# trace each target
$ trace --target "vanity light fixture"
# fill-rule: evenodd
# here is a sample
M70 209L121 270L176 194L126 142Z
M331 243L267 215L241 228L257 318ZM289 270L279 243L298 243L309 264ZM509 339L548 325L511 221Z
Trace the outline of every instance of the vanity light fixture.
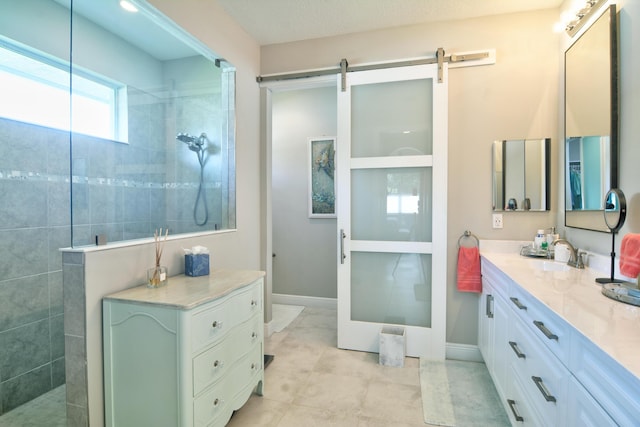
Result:
M587 0L584 6L575 13L575 17L569 21L566 25L565 29L568 34L572 37L580 30L588 20L607 0Z
M126 0L121 0L119 4L125 10L133 13L138 12L138 10L136 6L130 2Z

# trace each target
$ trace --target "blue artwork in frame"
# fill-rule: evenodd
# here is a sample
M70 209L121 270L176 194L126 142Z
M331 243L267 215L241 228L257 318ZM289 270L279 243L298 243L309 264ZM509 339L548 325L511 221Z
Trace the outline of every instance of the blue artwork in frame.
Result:
M336 218L336 204L335 153L335 137L317 137L308 139L309 149L309 218Z

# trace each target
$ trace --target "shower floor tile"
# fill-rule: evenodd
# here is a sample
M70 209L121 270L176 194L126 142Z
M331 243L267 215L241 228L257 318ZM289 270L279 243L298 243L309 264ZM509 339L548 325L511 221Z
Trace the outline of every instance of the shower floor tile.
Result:
M62 385L15 409L0 416L0 426L5 427L66 427L66 414L65 407L66 393L65 386Z

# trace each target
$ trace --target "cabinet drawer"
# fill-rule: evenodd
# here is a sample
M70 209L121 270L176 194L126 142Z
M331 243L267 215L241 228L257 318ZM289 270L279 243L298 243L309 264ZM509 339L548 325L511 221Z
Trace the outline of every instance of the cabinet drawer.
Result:
M541 303L523 290L515 286L511 287L509 300L511 303L511 307L524 323L533 331L535 336L539 337L546 347L554 353L563 364L568 365L570 349L570 330L568 325Z
M229 418L233 409L229 406L232 396L229 390L229 383L233 383L232 379L223 378L223 380L204 392L194 400L194 426L199 427L212 425L216 419L220 420Z
M229 369L236 357L234 353L229 348L230 345L225 342L223 342L194 358L193 363L193 395L195 396L211 384L220 379ZM230 355L234 355L233 359Z
M256 313L262 311L262 286L256 286L254 281L254 284L250 285L248 289L241 293L233 297L234 312L231 313L234 324L239 324L249 319Z
M247 384L251 384L253 383L252 379L263 370L263 357L262 346L255 346L250 353L235 364L229 377L234 380L228 384L228 390L231 397L235 398L237 394L242 392L246 388Z
M195 313L192 317L192 325L193 329L192 338L192 351L195 352L223 337L227 330L233 326L230 321L230 317L226 309L229 304L219 304Z
M624 368L603 351L595 346L582 335L574 334L574 343L571 360L572 372L577 379L590 393L616 422L621 426L636 425L640 419L640 380Z
M234 331L234 341L231 343L233 352L236 356L236 360L247 354L254 346L257 342L262 342L263 324L261 316L254 316L253 318L238 326Z
M511 371L512 375L507 387L505 407L507 413L512 426L535 427L544 425L539 419L537 415L531 406L527 398L522 385L516 375L514 375L514 371Z
M526 355L526 361L516 372L529 399L530 404L545 422L545 425L565 425L562 421L567 411L567 390L570 373L540 341L537 337L533 336L525 327L518 341Z
M568 397L568 409L566 426L595 427L613 427L618 425L613 420L573 376L570 380L570 388L571 392Z

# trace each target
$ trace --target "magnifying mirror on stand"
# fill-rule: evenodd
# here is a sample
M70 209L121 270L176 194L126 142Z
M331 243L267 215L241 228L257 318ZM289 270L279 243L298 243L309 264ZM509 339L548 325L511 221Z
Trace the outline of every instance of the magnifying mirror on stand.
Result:
M605 222L611 233L612 237L611 262L611 272L609 278L597 278L596 282L601 284L608 283L625 283L621 280L616 280L614 277L615 265L615 234L621 229L624 224L626 216L626 199L623 193L620 189L610 189L605 197L604 216Z

